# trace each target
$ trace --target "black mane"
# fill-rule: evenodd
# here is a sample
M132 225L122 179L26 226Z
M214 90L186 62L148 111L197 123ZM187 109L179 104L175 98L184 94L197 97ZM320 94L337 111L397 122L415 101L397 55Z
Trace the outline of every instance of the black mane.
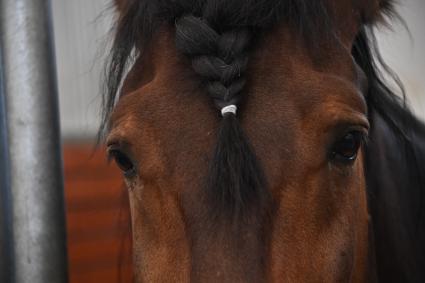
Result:
M366 74L369 84L369 90L367 94L368 114L371 127L366 153L365 176L366 174L369 210L371 214L377 271L379 280L383 282L424 282L425 278L425 153L425 126L407 108L403 85L385 64L379 54L374 36L370 29L365 28L358 34L353 47L352 53L356 61ZM396 95L384 81L379 70L386 71L399 86L401 96Z
M369 84L369 89L366 97L371 125L370 140L365 149L366 155L365 166L368 196L371 217L378 279L383 282L425 282L425 126L414 117L406 105L402 86L400 83L399 96L388 86L380 72L390 71L380 57L373 35L372 28L365 24L358 34L353 45L352 54L358 64L366 74ZM115 38L106 70L106 79L104 95L102 131L106 130L109 117L119 93L119 88L128 66L134 58L142 54L152 35L162 22L174 25L177 19L188 14L207 18L212 27L219 32L236 28L248 27L258 34L279 22L285 22L294 28L312 49L315 39L326 36L335 36L335 29L324 0L247 0L242 4L237 0L129 0L118 21ZM391 1L384 1L383 13L390 15L395 14Z

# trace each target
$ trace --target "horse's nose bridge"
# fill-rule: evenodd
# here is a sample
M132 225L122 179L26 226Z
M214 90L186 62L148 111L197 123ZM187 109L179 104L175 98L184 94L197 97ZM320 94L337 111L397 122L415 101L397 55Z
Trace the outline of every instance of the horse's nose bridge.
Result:
M300 128L299 121L296 121L296 116L280 108L276 105L270 105L270 107L265 107L249 113L244 114L242 121L245 130L249 141L253 148L256 156L265 175L267 184L270 188L282 185L293 173L293 168L298 162L299 154L298 150L301 141L296 139L300 136L297 132ZM280 112L277 116L274 112Z

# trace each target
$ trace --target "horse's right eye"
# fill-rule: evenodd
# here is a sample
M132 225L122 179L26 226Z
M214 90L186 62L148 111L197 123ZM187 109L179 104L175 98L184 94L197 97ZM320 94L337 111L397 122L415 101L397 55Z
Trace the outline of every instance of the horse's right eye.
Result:
M117 165L123 172L126 177L130 177L134 175L136 171L135 166L133 162L126 154L121 151L117 149L110 149L108 152L109 158L114 159L114 160Z

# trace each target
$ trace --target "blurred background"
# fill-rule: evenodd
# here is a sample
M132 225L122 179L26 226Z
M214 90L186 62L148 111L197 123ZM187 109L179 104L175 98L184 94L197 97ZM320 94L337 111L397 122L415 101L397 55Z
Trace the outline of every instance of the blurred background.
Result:
M115 282L119 273L118 267L130 268L127 261L122 259L123 232L128 231L128 226L119 220L123 213L122 208L125 201L122 196L123 188L120 174L113 165L108 165L102 148L95 150L93 146L96 138L100 115L100 90L103 64L108 45L111 41L110 31L113 18L113 10L108 8L111 4L111 0L52 0L60 101L61 123L64 155L67 207L68 240L71 282ZM398 11L407 24L410 33L399 23L394 24L391 29L383 28L378 32L378 42L384 58L388 64L400 77L406 88L410 105L418 116L425 122L425 0L400 0Z
M56 54L63 147L68 251L70 283L109 282L131 282L123 275L130 274L129 253L125 256L129 246L128 238L130 230L126 217L127 207L121 174L113 164L108 164L103 146L95 149L96 137L100 119L100 90L102 78L102 69L107 51L112 39L110 32L115 9L110 8L113 0L52 0L53 20Z

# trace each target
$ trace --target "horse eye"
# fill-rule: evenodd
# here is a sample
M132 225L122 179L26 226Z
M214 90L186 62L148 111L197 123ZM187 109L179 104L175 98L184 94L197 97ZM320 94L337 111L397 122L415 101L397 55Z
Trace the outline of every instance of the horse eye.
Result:
M332 158L333 160L345 163L350 163L354 162L357 156L358 151L362 143L363 133L358 131L354 131L348 133L341 139L334 144L332 151Z
M113 150L109 150L109 156L110 158L115 160L115 162L117 165L123 172L126 177L131 177L135 172L135 167L133 163L129 157L125 154L119 150L115 149L111 149Z

